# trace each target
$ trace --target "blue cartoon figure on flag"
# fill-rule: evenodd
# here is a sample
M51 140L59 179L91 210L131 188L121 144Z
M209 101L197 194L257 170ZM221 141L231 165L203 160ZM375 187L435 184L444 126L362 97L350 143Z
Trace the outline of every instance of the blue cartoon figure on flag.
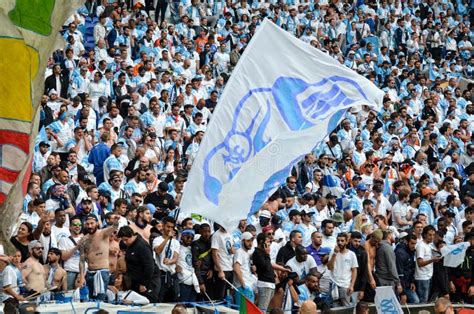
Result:
M206 156L204 162L204 179L203 184L207 199L217 205L222 185L232 180L245 162L262 150L283 127L291 131L300 131L314 126L319 122L329 118L343 108L346 108L360 99L356 100L350 98L344 93L343 88L350 88L358 91L362 99L369 100L360 85L354 80L339 76L332 76L315 83L309 83L294 77L278 77L272 86L251 89L242 97L235 109L231 127L222 142L214 146ZM242 123L241 112L255 109L256 111L251 119L246 124ZM252 106L257 102L265 105L259 106ZM223 174L221 167L229 171ZM336 127L330 123L329 129ZM276 126L279 130L272 132ZM214 167L218 171L213 171ZM334 119L336 123L338 119Z

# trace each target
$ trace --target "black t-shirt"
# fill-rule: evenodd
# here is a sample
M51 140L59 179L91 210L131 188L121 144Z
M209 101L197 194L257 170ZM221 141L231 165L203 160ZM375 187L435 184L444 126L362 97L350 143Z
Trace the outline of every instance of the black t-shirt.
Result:
M260 281L272 283L275 283L275 273L273 269L271 261L270 256L260 249L256 248L252 256L253 265L255 265L258 279Z
M171 195L167 193L164 195L158 195L158 191L150 194L145 197L144 202L146 204L150 203L154 205L156 207L156 211L153 216L157 219L161 219L160 220L164 217L168 215L169 211L174 210L176 207L174 200L174 199Z
M21 252L21 261L22 263L26 261L26 260L29 256L28 245L25 245L19 242L15 237L11 237L10 241L15 247L17 249Z

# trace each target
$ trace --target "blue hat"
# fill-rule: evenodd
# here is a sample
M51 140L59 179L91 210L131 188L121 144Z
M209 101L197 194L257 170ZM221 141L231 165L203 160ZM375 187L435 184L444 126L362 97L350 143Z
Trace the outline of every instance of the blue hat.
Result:
M356 186L356 190L359 190L366 191L367 189L366 185L363 183L361 183Z
M145 205L149 210L152 216L156 211L156 209L155 205L151 204L153 203L149 203Z
M194 230L192 229L183 229L181 235L183 236L187 235L191 235L194 236L195 234Z
M330 254L331 250L330 248L326 247L322 247L317 253L317 254L323 256L321 255L326 255Z

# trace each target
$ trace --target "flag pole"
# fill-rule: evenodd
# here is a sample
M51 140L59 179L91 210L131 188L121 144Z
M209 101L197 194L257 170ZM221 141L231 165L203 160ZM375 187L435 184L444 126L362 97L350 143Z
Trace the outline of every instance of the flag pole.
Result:
M217 308L215 304L211 299L207 293L207 292L204 291L203 293L212 305L214 308L214 310L218 312Z
M242 296L245 297L245 295L241 292L237 289L239 288L237 288L224 277L223 281L224 280L226 282L236 291Z

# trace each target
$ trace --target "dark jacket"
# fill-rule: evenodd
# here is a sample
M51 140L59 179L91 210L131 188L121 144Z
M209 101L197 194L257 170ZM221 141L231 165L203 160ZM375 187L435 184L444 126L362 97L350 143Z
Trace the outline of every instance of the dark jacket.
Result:
M368 255L365 249L361 246L357 249L352 246L352 244L349 245L349 250L350 250L355 253L358 263L359 267L357 269L357 278L354 285L354 291L365 291L368 279Z
M60 74L61 88L60 92L56 86L56 80L55 75L54 73L47 77L45 81L45 85L44 94L48 95L49 91L53 89L55 89L59 96L63 98L68 98L67 95L69 81L65 74Z
M207 242L200 238L192 243L192 252L193 264L197 278L200 284L204 283L205 275L209 270L213 270L213 261L211 251L211 238Z
M264 251L257 247L254 252L252 256L253 265L256 267L256 271L258 280L264 282L275 283L275 273L273 269L270 256Z
M278 263L282 263L285 265L289 259L290 260L293 257L295 256L295 251L291 244L289 240L284 246L280 248L277 254L276 261Z
M409 251L407 246L404 242L400 242L395 249L396 265L401 285L402 285L403 289L409 289L411 284L415 282L414 276L415 272L416 265L415 258L415 251L411 252Z
M159 274L159 270L154 260L152 250L149 244L138 234L136 240L126 249L125 259L127 267L127 274L129 275L131 282L132 290L139 292L138 287L142 285L148 288L151 286L153 277Z

